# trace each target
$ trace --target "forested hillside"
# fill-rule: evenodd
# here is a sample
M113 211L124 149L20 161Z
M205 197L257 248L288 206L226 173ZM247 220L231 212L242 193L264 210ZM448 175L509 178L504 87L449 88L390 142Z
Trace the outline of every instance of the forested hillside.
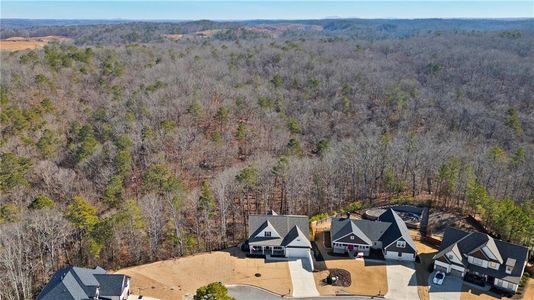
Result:
M376 199L429 198L434 206L478 214L489 228L503 239L533 245L534 233L534 30L522 27L516 30L435 31L409 36L383 35L383 29L366 29L365 39L353 34L353 27L347 31L315 32L308 31L288 32L276 39L257 34L243 40L236 35L169 41L149 29L150 42L125 43L122 35L115 36L120 43L106 44L114 35L81 36L76 45L52 44L40 50L1 53L0 225L0 292L4 299L30 299L52 272L64 264L97 265L114 268L225 247L244 240L246 214L274 209L282 213L312 215L340 209L357 200L372 204Z

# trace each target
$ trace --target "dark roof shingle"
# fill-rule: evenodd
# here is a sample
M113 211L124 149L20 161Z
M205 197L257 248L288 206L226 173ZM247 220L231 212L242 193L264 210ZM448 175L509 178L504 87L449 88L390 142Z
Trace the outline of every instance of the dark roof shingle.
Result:
M303 235L309 240L309 224L307 216L293 215L275 215L267 214L265 215L250 215L248 224L249 242L250 245L260 245L281 246L285 239L287 243L291 242L293 239L289 241L285 238L296 225L301 230ZM270 224L273 227L280 236L281 237L257 237L255 236ZM297 231L292 235L297 235Z
M442 257L447 253L455 248L461 257L463 265L468 267L468 269L488 275L497 278L518 284L521 278L524 268L525 263L528 257L528 248L513 244L500 240L494 239L486 234L478 232L466 232L457 228L448 227L445 231L443 240L439 250L433 259L438 259ZM489 250L495 254L500 264L499 269L485 268L468 263L467 256L468 254L483 248L486 245ZM511 273L506 275L506 262L511 259L516 261Z

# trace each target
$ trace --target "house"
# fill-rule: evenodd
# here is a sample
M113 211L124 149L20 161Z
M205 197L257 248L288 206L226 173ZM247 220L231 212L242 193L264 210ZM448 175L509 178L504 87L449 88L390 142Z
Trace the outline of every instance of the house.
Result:
M92 299L115 300L124 300L128 298L130 285L130 277L119 274L107 274L103 268L97 267L93 269L76 267L69 266L61 269L56 272L38 296L36 300L81 300Z
M399 260L414 261L417 253L415 245L404 222L393 209L389 208L378 217L377 221L363 220L352 220L348 218L334 218L331 222L331 246L334 253L342 254L346 253L353 257L356 253L362 253L364 257L370 254L371 249L381 250L386 259Z
M462 278L468 274L477 277L501 290L516 292L525 268L528 258L528 249L522 246L516 245L503 241L495 239L486 234L478 232L468 232L454 228L448 227L445 232L442 243L438 253L433 257L434 261L434 268Z
M311 258L311 244L309 240L309 221L307 216L293 215L279 215L272 211L264 215L249 215L248 236L249 254L254 255L282 257L302 257Z

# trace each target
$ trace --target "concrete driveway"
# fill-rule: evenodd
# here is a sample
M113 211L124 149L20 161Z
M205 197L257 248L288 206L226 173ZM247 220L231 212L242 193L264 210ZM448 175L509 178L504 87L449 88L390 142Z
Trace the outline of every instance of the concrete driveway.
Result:
M296 259L290 259L288 262L292 283L293 288L292 293L292 297L311 297L320 295L316 287L314 277L312 271L312 267L311 263L308 258L298 258Z
M419 298L417 287L417 281L415 271L415 267L413 262L404 262L388 261L386 266L387 270L387 275L388 291L385 297L386 299L405 300L415 300Z
M463 281L461 278L454 276L447 275L444 280L443 285L437 285L433 283L433 279L436 272L432 272L429 276L428 282L429 284L429 298L432 300L459 300L461 297L461 292Z

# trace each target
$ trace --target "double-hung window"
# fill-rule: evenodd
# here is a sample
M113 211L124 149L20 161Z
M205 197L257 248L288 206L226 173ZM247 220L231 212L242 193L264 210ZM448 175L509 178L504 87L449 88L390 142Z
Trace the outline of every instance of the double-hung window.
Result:
M399 248L405 248L406 246L406 242L404 241L397 241L396 245L398 249Z

